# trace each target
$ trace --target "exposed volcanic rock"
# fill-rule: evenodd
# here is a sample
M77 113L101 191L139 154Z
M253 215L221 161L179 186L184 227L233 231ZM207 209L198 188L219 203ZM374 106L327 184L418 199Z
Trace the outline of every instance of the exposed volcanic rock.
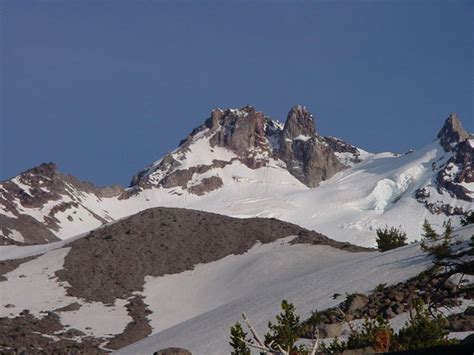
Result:
M316 132L312 116L303 106L295 106L290 111L282 132L280 145L281 149L279 154L286 163L288 171L302 182L308 186L313 187L317 186L320 182L329 178L336 173L346 168L337 158L331 146L325 145Z
M458 117L456 113L452 113L446 120L444 125L438 134L437 138L439 139L440 143L447 152L454 150L458 143L464 141L470 137L469 133L464 129L461 122Z
M96 187L92 183L81 181L70 175L60 173L54 163L42 163L42 164L26 171L13 179L2 182L0 186L3 190L2 199L6 199L7 197L11 200L18 199L23 208L38 208L53 200L59 200L70 188L75 188L83 192L96 194L99 197L109 197L119 195L124 189L117 185L103 188Z
M194 265L218 260L230 254L241 254L247 251L258 241L265 244L290 235L300 236L295 242L327 245L350 251L364 251L368 249L352 246L347 243L336 242L318 233L306 230L293 224L273 219L258 218L240 219L199 211L171 208L155 208L144 211L106 227L93 231L87 236L68 244L72 247L65 260L64 269L57 272L59 279L69 283L68 293L73 296L106 303L113 303L116 298L127 298L135 291L142 291L145 275L158 276L177 273L192 269Z
M79 341L76 339L79 331L65 331L57 314L49 312L41 319L36 318L25 309L19 316L12 318L4 317L0 319L0 352L5 355L32 354L69 354L73 355L86 354L105 354L108 353L99 347L103 340L95 338L83 338ZM58 339L52 342L52 337Z
M474 182L474 137L464 130L461 122L456 114L451 114L438 134L438 141L445 151L447 156L442 164L433 163L433 169L436 173L431 184L436 190L437 194L442 195L447 194L451 197L462 201L473 202L474 198L473 192L466 185ZM433 192L429 187L420 188L416 193L416 198L425 205L433 214L461 215L467 212L463 208L440 201L431 199Z
M128 314L132 317L133 321L127 325L123 333L117 335L107 343L106 348L111 349L119 349L144 338L152 333L152 329L148 322L146 316L152 313L147 307L143 300L143 296L133 296L127 305Z
M218 176L212 176L207 178L203 178L197 185L193 185L189 187L189 192L201 196L207 193L208 192L215 190L223 186L223 182L221 178Z
M54 234L60 229L57 215L68 211L75 212L87 196L93 196L97 200L122 194L123 188L116 186L101 188L97 187L90 183L81 181L70 175L63 174L57 171L56 165L52 163L43 163L37 167L30 169L11 179L0 183L0 211L6 211L0 215L0 244L35 244L51 242L59 239ZM91 211L87 212L102 224L109 220ZM32 217L29 211L34 211L33 215L44 214L42 221ZM38 213L41 209L47 209L42 213Z
M227 148L233 151L239 156L245 158L255 149L267 149L267 144L265 134L265 123L267 119L262 112L257 112L252 106L247 106L237 111L231 110L227 110L221 113L220 118L216 123L213 119L212 123L218 125L213 125L210 129L216 129L216 133L211 137L210 142L211 146L218 146Z
M287 139L292 140L299 136L310 137L316 137L316 132L315 125L313 119L313 115L304 107L300 105L295 105L289 112L283 130L283 140Z
M332 150L344 165L352 165L360 162L363 160L361 154L362 151L357 147L346 142L341 139L334 137L321 137L322 142L328 146L330 150Z
M0 245L15 245L36 244L40 244L52 242L59 240L48 227L29 215L20 215L16 217L11 217L4 215L0 215Z
M261 112L256 111L252 106L246 106L240 109L229 109L225 110L215 109L211 112L211 116L200 126L194 129L188 137L180 142L179 147L173 152L168 154L162 159L141 171L132 178L131 187L140 189L154 187L161 187L168 188L180 186L184 189L188 188L188 183L195 174L202 174L209 170L222 167L238 160L253 170L267 164L272 153L267 141L265 129L267 124L270 120ZM208 149L211 150L215 147L221 147L235 153L235 157L226 161L218 159L213 160L211 164L200 164L182 169L182 164L190 150L190 145L201 139L208 139ZM191 194L196 190L190 189Z
M316 132L312 115L303 107L298 105L292 108L284 125L266 116L251 106L246 106L239 109L214 109L208 119L200 126L194 129L188 137L182 141L175 151L166 155L163 159L153 164L133 177L131 185L135 189L149 188L158 186L167 188L179 186L194 194L196 189L189 189L188 183L197 175L202 174L210 169L221 168L238 160L253 170L267 165L271 159L281 161L282 165L286 166L289 172L309 187L314 187L349 165L344 162L349 160L351 164L360 161L360 153L357 148L334 138L326 138L319 136ZM210 165L199 165L183 168L182 163L187 157L193 144L203 139L208 139L209 151L216 147L224 148L234 154L234 158L224 161L217 159ZM336 156L334 152L344 152L351 156L343 161Z
M445 167L439 171L436 179L438 188L439 191L444 190L448 192L453 197L471 202L474 202L474 196L471 196L471 191L461 184L465 183L474 183L474 148L470 141L467 139L456 144L453 151L453 156L448 161Z

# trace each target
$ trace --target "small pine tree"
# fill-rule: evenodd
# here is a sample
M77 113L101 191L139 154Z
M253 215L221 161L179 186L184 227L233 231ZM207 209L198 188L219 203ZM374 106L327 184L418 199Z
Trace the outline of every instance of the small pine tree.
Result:
M267 346L272 342L279 345L284 349L290 352L297 352L301 349L295 346L296 341L298 340L303 330L301 325L299 316L296 315L294 305L285 300L281 302L282 313L276 316L276 323L269 322L268 327L270 331L265 336L265 343Z
M474 224L474 211L469 211L462 217L461 218L461 224L462 226L466 226L470 224Z
M237 322L234 326L231 327L230 334L231 332L229 345L233 348L231 355L250 355L251 353L250 349L243 340L248 341L247 337L247 333L245 333L240 323Z
M407 237L406 233L400 228L390 227L386 226L384 229L380 228L376 230L377 235L376 240L377 245L379 250L383 251L382 252L400 247L406 245Z
M422 235L423 238L429 241L435 241L438 239L438 235L429 223L427 219L425 219L422 227L424 232Z
M444 231L442 236L438 235L433 229L426 219L423 225L424 234L421 245L421 249L426 253L435 257L436 261L440 261L447 258L451 257L452 253L451 246L453 229L452 225L451 220L443 223Z
M448 331L444 329L448 324L446 319L442 316L431 317L423 302L421 301L415 303L414 308L411 313L409 322L400 330L397 336L397 340L402 349L409 350L413 350L435 346L452 344L454 342L447 339Z

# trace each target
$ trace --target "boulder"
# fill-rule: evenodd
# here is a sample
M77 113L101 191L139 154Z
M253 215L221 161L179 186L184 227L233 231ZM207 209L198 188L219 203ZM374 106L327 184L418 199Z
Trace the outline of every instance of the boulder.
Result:
M358 310L364 307L368 304L369 300L370 299L366 296L361 294L357 294L352 297L352 298L349 303L347 313L353 313Z
M396 315L393 310L389 307L387 307L382 310L382 314L385 319L390 319L395 317Z
M342 332L342 323L334 323L332 324L326 324L319 328L321 338L332 338L341 336Z
M392 307L393 312L398 315L399 314L403 313L405 311L405 307L401 304L398 304L398 303L393 306Z
M405 295L404 294L402 291L392 290L391 289L388 293L388 297L392 300L398 302L402 302L404 298Z

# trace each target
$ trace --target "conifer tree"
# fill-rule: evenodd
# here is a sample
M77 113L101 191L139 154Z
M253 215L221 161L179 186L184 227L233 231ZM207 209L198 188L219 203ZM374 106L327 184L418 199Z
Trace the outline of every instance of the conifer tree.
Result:
M423 238L430 241L434 241L438 239L438 235L435 231L430 224L427 219L425 219L422 227L424 233L422 234Z
M302 327L300 323L300 318L296 314L294 305L285 300L281 302L282 313L276 316L276 323L269 322L268 327L270 332L265 335L265 344L268 345L272 342L279 345L283 349L289 351L290 353L299 351L295 344L302 331Z
M423 302L420 301L414 304L414 308L411 313L409 322L400 330L397 336L397 340L401 347L406 350L413 350L440 345L446 345L454 342L448 340L447 336L449 332L445 329L448 324L447 319L440 315L435 317L431 317Z
M229 345L233 348L231 355L250 355L251 353L250 349L243 340L248 341L247 337L247 333L245 333L240 323L237 322L234 326L231 327L230 333L231 333Z
M383 252L400 247L406 245L407 237L406 233L400 228L402 227L397 228L393 227L389 228L387 225L384 229L380 228L376 230L377 237L376 238L376 242L379 250Z
M462 217L461 218L461 224L462 226L466 226L470 224L474 224L474 211L469 211Z
M425 218L423 226L424 233L423 238L421 245L421 249L428 254L434 256L437 263L444 259L452 257L452 253L451 246L453 230L451 219L443 223L444 230L442 236L438 235L431 226Z

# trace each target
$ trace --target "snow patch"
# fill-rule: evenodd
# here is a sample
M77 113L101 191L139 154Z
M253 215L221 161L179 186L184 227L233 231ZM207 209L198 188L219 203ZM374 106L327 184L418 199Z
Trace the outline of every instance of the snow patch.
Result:
M126 326L132 319L128 315L125 305L126 300L117 300L113 307L107 307L99 302L88 302L79 298L68 296L65 289L70 285L66 282L59 282L55 273L63 268L65 258L71 248L60 248L49 252L33 260L24 263L14 270L3 275L8 279L1 283L2 288L1 295L0 317L17 317L23 310L28 309L33 316L42 319L45 315L44 311L52 311L66 306L76 302L82 306L79 310L72 312L61 312L61 320L64 320L63 325L83 331L88 334L98 337L105 337L115 334L122 333ZM31 296L34 291L34 297Z
M18 217L8 210L3 206L0 206L1 214L2 215L7 216L5 217L13 218L17 219Z
M14 229L7 229L7 233L6 237L15 241L20 242L25 242L25 240L22 234L18 231Z
M311 139L311 137L309 136L303 135L301 134L299 135L293 139L296 140L300 140L305 142Z

